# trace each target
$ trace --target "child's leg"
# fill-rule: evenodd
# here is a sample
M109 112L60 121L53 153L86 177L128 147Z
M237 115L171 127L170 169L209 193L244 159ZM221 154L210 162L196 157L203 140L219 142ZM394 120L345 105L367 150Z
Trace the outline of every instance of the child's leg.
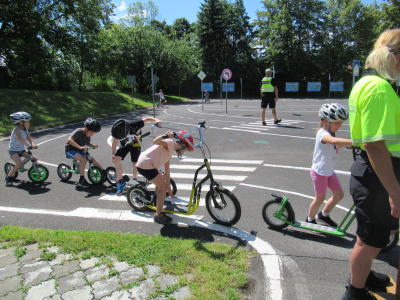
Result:
M122 159L123 158L119 156L115 156L115 157L113 161L115 166L117 178L118 180L122 180L123 172L123 168L121 163Z
M327 202L324 207L323 212L329 214L337 204L339 202L343 199L344 195L343 191L342 189L338 189L333 191L332 190L333 195Z
M22 167L22 163L21 159L17 153L11 156L13 157L10 157L14 160L15 164L15 166L11 169L8 175L8 177L12 177L18 170L18 169ZM26 155L28 155L27 153L28 152L24 152L23 156L26 153Z
M132 171L133 179L137 179L138 175L137 167L136 166L136 162L132 162Z
M309 208L309 212L308 217L311 219L315 219L315 217L318 211L320 206L323 202L325 199L326 194L316 194L314 200L311 204Z
M156 188L157 202L156 207L156 211L155 215L158 216L162 211L166 195L166 193L168 189L167 183L165 181L162 175L159 173L155 178L150 181L151 183L155 184Z
M104 169L100 163L94 158L92 156L92 160L95 165L96 166L100 168L101 170L105 170Z
M81 155L80 153L76 153L74 157L74 159L81 162L80 165L79 172L80 170L80 175L81 177L84 176L85 168L87 160L85 156Z
M320 175L315 172L315 171L311 169L310 173L314 186L315 193L315 197L309 208L309 213L308 217L311 219L315 219L315 216L317 213L321 204L322 204L325 199L327 189L328 185L328 178L330 177Z
M343 190L341 186L340 182L336 174L334 173L333 175L328 178L328 186L331 190L333 194L333 195L327 202L323 210L323 212L328 214L331 212L338 202L342 200L344 196Z

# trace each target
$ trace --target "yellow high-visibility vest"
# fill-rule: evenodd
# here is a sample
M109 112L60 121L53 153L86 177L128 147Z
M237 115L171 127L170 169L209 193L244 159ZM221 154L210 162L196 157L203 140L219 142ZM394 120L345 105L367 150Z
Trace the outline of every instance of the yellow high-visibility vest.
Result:
M262 90L263 94L265 92L274 92L274 88L271 83L272 77L264 77L262 80Z

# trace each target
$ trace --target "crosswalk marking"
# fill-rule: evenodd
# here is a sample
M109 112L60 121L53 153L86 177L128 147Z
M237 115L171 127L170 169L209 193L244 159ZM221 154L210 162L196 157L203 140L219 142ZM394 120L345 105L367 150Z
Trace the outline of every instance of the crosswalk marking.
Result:
M212 169L212 170L229 171L235 171L240 172L238 171L252 172L257 168L255 167L240 167L220 166L214 166L213 164ZM199 166L195 165L186 165L181 164L177 165L170 165L170 168L173 169L185 169L194 170L198 169Z
M254 164L258 165L262 163L264 161L262 160L241 160L223 159L214 159L214 158L210 160L212 164L213 163L220 163L239 164ZM204 159L190 158L185 158L181 161L184 162L197 162L201 163L204 162Z
M109 195L105 195L98 199L98 200L107 201L124 202L127 202L126 194L119 196L118 196L115 194L107 194ZM176 204L183 205L187 205L190 199L190 197L184 197L178 196L172 199L168 197L166 197L166 200L168 200ZM199 206L205 207L205 196L203 199L201 196ZM202 195L206 195L207 194L202 192Z
M220 175L216 174L215 176L213 173L213 176L215 180L243 181L249 176L229 175ZM195 174L182 173L170 173L171 178L173 179L177 178L192 179L193 181L194 175ZM204 171L203 173L202 171L198 174L207 173Z

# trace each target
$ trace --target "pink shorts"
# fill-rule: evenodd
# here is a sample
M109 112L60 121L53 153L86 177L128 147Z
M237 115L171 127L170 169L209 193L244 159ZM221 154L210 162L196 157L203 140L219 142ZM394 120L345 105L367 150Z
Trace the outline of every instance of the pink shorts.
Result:
M314 184L314 189L316 194L322 195L326 194L328 186L331 191L334 191L342 188L338 178L335 172L330 176L323 176L318 174L313 170L311 168L310 174Z

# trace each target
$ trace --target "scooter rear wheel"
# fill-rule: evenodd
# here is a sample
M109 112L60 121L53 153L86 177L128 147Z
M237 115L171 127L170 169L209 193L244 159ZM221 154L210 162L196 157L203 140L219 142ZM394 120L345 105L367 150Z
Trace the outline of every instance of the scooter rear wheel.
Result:
M14 168L15 165L11 163L6 163L4 167L4 168L6 175L8 175L10 171ZM17 170L11 178L16 179L18 176L18 172Z
M264 220L271 228L278 229L282 229L286 228L289 224L285 223L285 222L274 217L274 213L278 212L281 207L281 200L279 199L275 199L267 202L263 207L262 211L262 215ZM284 208L283 213L287 220L291 222L295 221L295 214L293 209L290 203L287 201Z
M134 210L139 211L144 211L148 210L146 203L147 203L151 200L149 192L145 189L137 185L128 189L126 195L128 203Z

